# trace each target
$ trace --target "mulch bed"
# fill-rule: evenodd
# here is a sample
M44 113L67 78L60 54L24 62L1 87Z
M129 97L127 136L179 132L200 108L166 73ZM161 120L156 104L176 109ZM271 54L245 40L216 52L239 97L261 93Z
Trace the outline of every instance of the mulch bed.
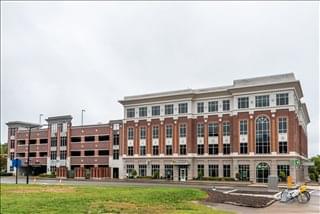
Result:
M273 195L277 193L277 192L260 191L252 191L242 190L238 190L231 193L233 193L249 194L264 195Z
M272 204L275 200L271 198L262 197L246 196L233 195L217 191L209 190L211 189L206 189L209 198L205 199L205 202L212 203L223 203L235 205L239 206L243 206L257 208L261 208L266 207Z

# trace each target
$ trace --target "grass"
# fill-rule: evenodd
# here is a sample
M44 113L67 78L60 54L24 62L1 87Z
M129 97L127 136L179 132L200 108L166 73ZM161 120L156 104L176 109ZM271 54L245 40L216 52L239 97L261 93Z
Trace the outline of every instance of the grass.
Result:
M99 186L43 185L25 185L1 184L1 213L77 213L144 213L160 214L169 213L179 213L183 214L188 213L206 213L225 214L226 212L210 208L204 205L194 202L208 197L206 193L198 189L186 188L154 187L121 187Z

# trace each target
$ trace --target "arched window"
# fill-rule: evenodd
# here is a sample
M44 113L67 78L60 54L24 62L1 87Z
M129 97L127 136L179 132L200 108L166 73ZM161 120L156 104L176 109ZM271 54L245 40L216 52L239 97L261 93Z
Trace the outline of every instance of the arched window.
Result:
M256 153L261 154L270 153L270 134L269 127L270 127L268 118L264 116L261 116L256 119Z
M263 162L261 163L259 163L256 168L256 181L258 182L267 183L268 181L268 177L270 174L270 168L268 164Z

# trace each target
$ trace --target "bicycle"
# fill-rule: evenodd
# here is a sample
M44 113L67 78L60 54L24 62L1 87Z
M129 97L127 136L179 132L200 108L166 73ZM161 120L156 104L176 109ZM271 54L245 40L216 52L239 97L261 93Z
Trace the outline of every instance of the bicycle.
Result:
M304 184L292 189L286 189L282 191L281 196L281 202L287 202L294 199L297 199L299 203L306 203L310 200L311 196L309 192L307 190L307 186Z

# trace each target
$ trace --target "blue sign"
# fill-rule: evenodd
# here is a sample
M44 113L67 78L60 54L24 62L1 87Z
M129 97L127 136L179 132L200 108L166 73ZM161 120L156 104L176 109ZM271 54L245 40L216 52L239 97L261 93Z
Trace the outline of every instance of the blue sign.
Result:
M12 160L12 166L18 168L20 168L22 164L22 161L19 159L16 159Z

